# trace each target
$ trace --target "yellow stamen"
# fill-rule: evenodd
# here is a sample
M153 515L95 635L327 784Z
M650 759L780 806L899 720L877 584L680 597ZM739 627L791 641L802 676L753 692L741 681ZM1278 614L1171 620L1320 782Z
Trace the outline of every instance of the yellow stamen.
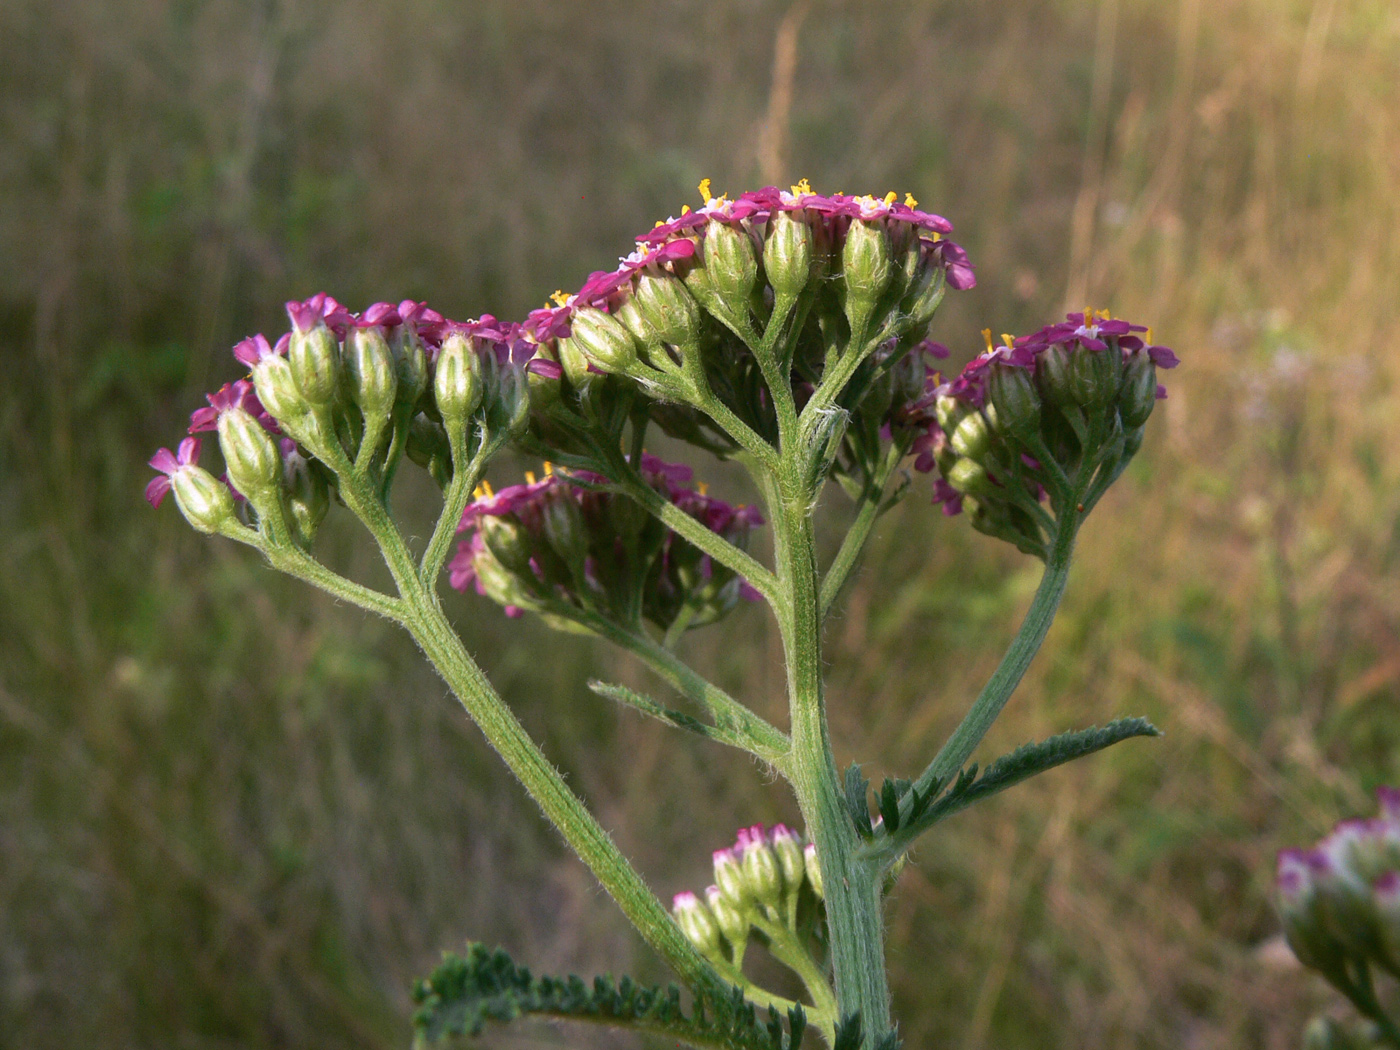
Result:
M554 465L549 461L544 461L543 465L543 469L545 476L553 476L554 472Z
M682 216L689 214L691 210L689 205L683 205L681 211Z
M889 191L883 199L886 206L892 204L897 198L897 193L894 191Z
M531 471L525 471L525 477L528 485L533 485L536 483L536 475Z
M1097 311L1097 316L1103 320L1111 320L1111 312L1107 309Z
M697 483L697 489L700 495L706 496L708 492L708 483L701 481Z
M1005 346L1009 348L1014 347L1014 337L1010 334L1002 332L1001 337Z
M913 194L905 193L904 205L912 209L917 208L918 204L917 200L911 195Z
M563 306L567 304L568 296L566 293L561 290L556 290L549 298L558 306Z
M934 242L941 241L942 235L940 232L935 230L936 231L932 231L930 239Z
M794 196L799 196L812 195L813 191L809 181L805 178L801 178L797 184L791 187L791 191Z
M1145 341L1148 345L1152 344L1152 328L1148 327L1144 333Z
M698 186L698 190L703 201L707 204L711 201L712 195L710 191L711 181L709 178L703 178Z
M495 495L489 482L484 480L476 486L474 493L474 498L478 499L491 498Z
M988 353L993 350L992 334L990 328L983 328L982 333Z

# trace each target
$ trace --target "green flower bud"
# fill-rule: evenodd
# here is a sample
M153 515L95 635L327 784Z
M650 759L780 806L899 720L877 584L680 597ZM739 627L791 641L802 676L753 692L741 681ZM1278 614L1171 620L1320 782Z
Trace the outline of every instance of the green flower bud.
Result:
M1049 347L1037 356L1035 378L1044 402L1061 407L1069 407L1077 404L1070 377L1070 356L1063 346L1057 344Z
M761 829L742 846L742 866L746 883L757 901L775 910L781 907L784 887L782 873L776 856L763 837Z
M189 465L171 475L171 488L178 507L188 522L198 531L212 534L222 532L237 522L233 497L227 486L204 469L193 465Z
M778 211L772 216L763 249L763 260L766 276L777 300L794 299L804 291L812 275L813 249L813 236L808 222L788 211Z
M1124 373L1122 389L1119 395L1118 408L1124 427L1130 430L1143 427L1155 407L1157 383L1156 367L1145 352L1137 352L1126 359L1123 368Z
M753 890L744 871L740 858L733 849L724 849L713 852L715 883L724 900L740 912L746 912L753 902Z
M258 398L265 410L285 428L295 427L310 413L310 406L299 390L293 377L290 365L286 358L275 354L268 354L251 367L251 375Z
M377 327L355 328L350 330L343 348L344 368L343 381L349 395L366 419L384 420L389 416L395 401L399 381L396 366L389 346L381 330Z
M866 318L888 286L894 272L889 241L883 222L855 219L848 229L842 255L842 261L846 292L846 313L853 326Z
M1070 353L1068 369L1069 387L1076 404L1086 407L1098 407L1110 403L1118 394L1121 365L1121 353L1112 347L1101 351L1080 347Z
M774 827L771 834L772 848L778 860L787 894L791 896L799 891L805 877L805 865L800 837L780 823Z
M635 337L613 317L594 307L579 307L570 318L570 340L574 349L597 368L610 373L625 373L636 364L639 346ZM570 365L564 361L561 352L561 360L567 373ZM571 373L570 379L579 385ZM566 340L561 340L561 351Z
M423 413L418 413L411 422L406 445L406 452L410 460L422 467L430 469L434 460L445 460L450 462L450 448L445 430L441 424L431 419Z
M958 398L946 394L937 398L935 402L935 415L941 428L946 432L951 433L966 416L975 410L966 402Z
M806 875L818 899L824 899L824 886L822 873L817 854L815 843L807 843L804 848L804 860Z
M484 386L481 376L481 361L465 335L454 331L444 342L437 360L434 378L434 397L445 426L451 431L457 431L466 426L468 420L481 404Z
M556 342L556 352L565 377L576 391L586 389L600 375L589 370L589 361L582 349L571 337L561 337Z
M706 956L712 958L722 955L723 947L721 930L709 908L692 893L686 892L675 896L673 907L673 914L684 935Z
M559 490L545 503L543 517L543 530L546 539L573 572L582 573L589 546L589 539L586 525L579 505L568 491Z
M750 299L758 281L758 265L752 240L744 230L722 221L711 221L705 228L705 235L702 243L704 266L716 294L725 307L740 318L747 317Z
M1040 402L1031 373L1027 369L995 361L989 369L987 390L989 402L995 409L999 425L1014 436L1026 441L1038 433L1040 425Z
M477 554L474 563L476 574L486 596L501 605L535 608L534 596L524 586L522 578L506 569L488 549Z
M638 274L633 300L661 342L687 349L695 344L700 335L701 309L681 280L669 275L657 276L645 272Z
M918 256L919 260L900 303L900 309L906 316L911 330L920 330L931 322L946 292L946 271L942 265L932 260L919 241Z
M522 524L510 517L483 514L479 520L479 530L487 548L504 569L519 577L533 574L530 562L534 552L530 534Z
M961 420L951 434L949 443L955 453L970 460L980 461L985 457L991 446L991 428L984 412L973 411Z
M984 467L971 459L961 457L947 474L947 480L952 487L961 493L985 496L995 494L996 487L988 476Z
M312 327L304 331L294 326L291 334L288 356L291 373L297 388L308 403L315 407L323 407L333 403L338 390L340 357L338 344L334 335L322 321L318 320Z
M217 425L221 448L230 480L241 493L256 504L277 490L282 478L282 460L274 439L252 415L240 408L232 408L220 414Z
M411 325L399 325L390 348L394 354L394 367L398 374L398 402L405 405L416 405L428 385L428 357L423 348L423 342Z
M717 886L709 886L706 892L707 904L725 939L732 947L737 954L747 942L750 925L744 909L735 907Z
M294 452L284 458L283 472L284 483L295 528L302 542L309 546L329 508L329 485L323 473L298 452Z
M531 385L529 376L522 365L510 364L499 371L496 386L496 392L487 416L488 425L503 430L512 440L522 436L529 424L531 404L540 389ZM557 392L558 384L556 379L553 386Z

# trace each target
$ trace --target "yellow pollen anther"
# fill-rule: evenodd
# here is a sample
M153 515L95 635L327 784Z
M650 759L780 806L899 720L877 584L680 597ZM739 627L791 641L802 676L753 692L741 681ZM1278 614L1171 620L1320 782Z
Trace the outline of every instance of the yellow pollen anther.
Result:
M494 494L492 487L488 481L482 481L476 487L474 491L474 498L479 499L488 498L492 498Z
M708 492L708 483L701 481L697 483L697 490L701 496L706 496Z
M889 191L883 199L885 205L888 206L892 204L897 198L897 193L894 191Z
M698 190L703 201L707 204L711 201L712 195L710 191L711 181L708 177L701 180L698 186Z
M799 196L812 195L813 191L809 181L805 178L801 178L797 184L791 187L791 191L794 196Z
M904 205L912 209L917 208L918 204L917 200L911 195L913 194L905 193Z
M1010 334L1002 332L1001 337L1005 346L1009 348L1014 347L1014 337Z
M1148 345L1152 344L1152 328L1148 327L1144 333L1145 341Z
M689 214L691 210L689 205L682 205L681 215L683 216Z
M536 484L536 475L531 471L525 471L525 477L528 485L532 485Z
M992 334L990 328L983 328L982 333L988 353L993 350Z
M1096 312L1097 317L1103 320L1111 320L1111 312L1107 308Z
M567 305L568 295L561 290L556 290L549 298L558 306L562 306Z
M935 230L931 234L931 241L936 242L941 241L942 235L940 232Z
M544 461L543 465L543 469L545 476L553 476L554 472L554 465L549 461Z

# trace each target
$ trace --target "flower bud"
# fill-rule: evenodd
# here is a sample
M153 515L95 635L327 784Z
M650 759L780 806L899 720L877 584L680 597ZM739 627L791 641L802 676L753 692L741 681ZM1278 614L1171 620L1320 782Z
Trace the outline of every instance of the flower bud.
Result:
M824 886L822 874L815 843L807 843L803 851L806 875L818 899L824 899Z
M187 465L170 476L170 483L178 508L193 528L204 533L218 533L236 522L234 499L227 486L204 469L194 465Z
M1118 404L1120 416L1126 429L1135 429L1144 426L1155 406L1157 385L1156 367L1146 352L1135 352L1125 360L1123 382Z
M766 276L777 300L797 298L805 289L811 277L813 254L813 239L811 229L807 221L781 209L773 214L763 248L763 260Z
M425 350L422 342L411 324L403 324L398 327L391 345L397 376L397 401L402 404L416 405L428 382L428 370Z
M329 487L325 476L294 448L284 458L283 475L294 526L303 543L309 545L314 537L329 508Z
M613 317L594 307L582 307L575 310L570 322L571 332L570 340L587 361L603 371L613 373L625 373L635 365L639 348L635 337Z
M534 598L525 585L524 579L505 568L488 548L477 553L473 563L477 580L486 596L503 606L529 608L534 606Z
M533 571L530 563L534 553L530 534L522 524L512 518L497 515L485 514L479 518L479 530L487 548L504 569L518 576L532 575Z
M556 342L556 350L564 375L575 390L581 391L587 389L602 373L591 370L588 357L572 337L559 337Z
M991 365L988 375L988 399L995 409L998 424L1013 436L1026 440L1037 434L1040 426L1040 400L1028 369L996 361Z
M958 425L967 415L975 410L968 404L960 398L945 394L938 397L935 402L935 416L942 430L950 434L955 430Z
M1068 369L1069 387L1075 403L1084 407L1105 405L1112 401L1118 394L1121 353L1112 347L1102 350L1095 350L1081 346L1070 353Z
M397 370L390 349L381 329L377 327L355 327L350 330L345 341L343 353L345 368L343 378L348 393L367 420L384 420L389 416L395 400L398 384Z
M500 369L496 386L496 392L487 415L488 425L502 430L512 439L519 438L528 427L532 400L539 395L540 388L532 386L523 366L512 364ZM557 392L558 386L557 380L553 385Z
M995 493L996 488L982 465L968 458L959 458L947 474L947 479L950 485L959 492L966 494L987 496Z
M707 904L724 937L737 953L745 944L747 940L750 924L743 910L733 906L717 886L709 886L706 891Z
M638 275L633 300L660 341L683 348L690 348L699 339L701 320L700 307L680 279L667 275L658 276L643 272Z
M847 232L842 254L842 260L846 292L846 313L854 328L858 319L864 321L889 284L894 272L889 241L883 222L858 219L853 219Z
M723 947L720 927L708 908L693 892L683 892L675 896L673 902L673 913L678 925L687 938L705 955L712 958L722 954Z
M724 899L733 907L741 912L746 911L753 904L753 893L738 856L733 849L716 850L713 855L715 883Z
M1062 407L1068 407L1077 403L1070 379L1070 354L1062 345L1054 344L1037 356L1035 379L1045 402Z
M219 414L217 426L221 448L230 480L239 491L255 502L277 489L282 477L282 460L273 438L251 414L240 408L232 408Z
M932 257L924 242L920 241L919 262L900 301L900 308L907 318L907 323L913 331L921 329L932 320L946 292L947 287L946 270L939 260Z
M757 283L758 266L753 243L748 234L741 228L717 220L707 223L703 244L704 268L718 298L731 312L740 317L747 317L750 297Z
M741 863L747 885L757 901L773 909L781 908L784 887L782 873L776 856L768 843L761 825L749 830L747 837L740 833Z
M950 444L954 452L970 460L981 461L989 450L991 443L991 429L984 412L973 411L962 419L953 430L950 439Z
M430 469L434 460L445 460L450 462L450 448L445 430L441 424L432 420L423 413L419 413L411 420L406 446L406 452L410 460L423 467Z
M459 431L481 404L483 393L483 384L480 373L481 365L480 359L465 336L455 331L444 342L437 360L434 378L434 395L438 410L449 432Z
M286 358L276 354L268 354L251 367L251 375L259 401L270 415L284 427L294 427L310 412L310 405L300 392L293 377L290 365Z
M323 407L333 403L337 393L339 374L339 349L336 337L319 317L311 328L304 330L294 325L290 338L288 359L292 376L297 388L308 403L315 407Z
M777 858L787 893L792 896L799 890L805 877L805 866L801 841L797 834L781 823L772 828L771 839L773 851Z
M587 529L579 506L571 493L564 489L552 493L543 508L543 532L550 545L575 573L581 574L588 553L589 541Z

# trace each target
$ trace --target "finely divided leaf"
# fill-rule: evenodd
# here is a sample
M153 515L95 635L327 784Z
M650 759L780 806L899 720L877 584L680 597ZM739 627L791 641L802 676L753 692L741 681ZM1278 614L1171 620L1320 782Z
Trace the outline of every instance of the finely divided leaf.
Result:
M697 998L690 1016L683 1011L678 987L640 986L626 976L617 981L605 975L588 984L578 977L534 977L527 968L517 966L503 950L490 951L480 944L469 944L465 957L449 954L430 976L417 982L413 991L415 1046L422 1047L480 1034L488 1022L505 1023L526 1015L576 1020L648 1032L695 1046L717 1050L798 1050L805 1027L805 1016L799 1007L789 1012L786 1029L780 1016L770 1008L766 1019L760 1019L752 1004L745 1001L740 990Z

